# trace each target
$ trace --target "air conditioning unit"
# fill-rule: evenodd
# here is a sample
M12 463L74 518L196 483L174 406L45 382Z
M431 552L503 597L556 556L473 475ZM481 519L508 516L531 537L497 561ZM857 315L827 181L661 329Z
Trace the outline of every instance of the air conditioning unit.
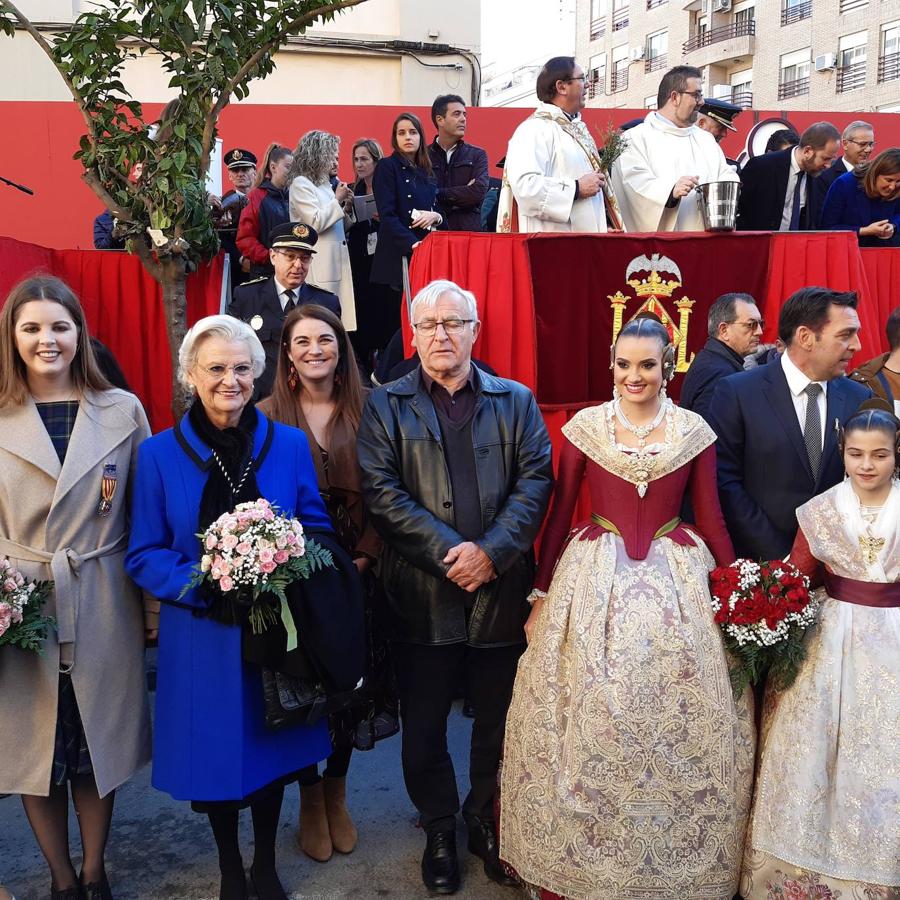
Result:
M732 6L732 0L713 0L712 6L713 12L727 12L731 10Z
M836 64L836 55L832 53L824 54L815 57L814 67L816 72L822 72L834 69Z
M637 46L629 49L628 56L629 61L632 62L643 60L646 54L646 50L644 46Z
M712 95L713 99L726 99L730 101L732 94L732 90L731 86L726 84L727 85L716 85L712 87Z

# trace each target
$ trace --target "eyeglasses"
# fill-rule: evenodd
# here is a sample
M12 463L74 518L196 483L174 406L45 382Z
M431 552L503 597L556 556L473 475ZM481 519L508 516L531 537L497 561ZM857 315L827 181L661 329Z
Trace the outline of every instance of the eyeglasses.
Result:
M855 144L863 149L874 149L875 145L875 141L858 141L854 139L847 139L847 142Z
M427 336L435 334L438 326L443 326L445 332L448 336L461 334L465 326L472 323L475 320L455 318L450 318L439 321L428 319L413 324L413 327L420 333Z
M299 262L311 259L311 254L284 249L274 248L274 252L285 258L286 262L292 265Z
M586 76L587 75L583 74L579 76L569 76L564 80L568 82L573 82L571 81L579 80L583 82L586 80Z
M691 96L698 104L703 100L704 96L702 90L698 90L696 91L679 91L678 93L685 95Z
M252 364L241 363L229 366L221 364L214 364L210 366L201 366L199 367L212 378L216 380L222 380L228 371L232 371L237 379L244 380L252 378L254 373Z
M738 325L750 332L753 332L757 330L762 331L764 330L765 326L764 320L760 319L753 319L746 321L736 321L730 324Z

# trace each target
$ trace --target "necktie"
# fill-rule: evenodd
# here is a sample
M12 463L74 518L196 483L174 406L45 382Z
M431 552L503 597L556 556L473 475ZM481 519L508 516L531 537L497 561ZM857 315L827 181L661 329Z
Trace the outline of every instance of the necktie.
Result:
M293 310L296 306L295 296L293 290L285 290L283 295L286 299L286 302L284 306L284 312L288 313Z
M804 441L814 479L818 477L819 468L822 450L822 426L818 403L818 397L823 392L820 384L813 382L808 385L804 391L807 396L807 401L804 430Z
M801 187L803 182L804 171L799 171L797 175L794 191L789 229L787 230L794 231L799 230L800 218Z

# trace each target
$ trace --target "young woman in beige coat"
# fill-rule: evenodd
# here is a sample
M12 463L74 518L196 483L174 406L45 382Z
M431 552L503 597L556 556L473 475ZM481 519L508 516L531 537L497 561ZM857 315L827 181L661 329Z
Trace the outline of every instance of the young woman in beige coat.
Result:
M27 578L52 579L56 585L44 612L56 619L40 655L9 646L0 651L0 792L21 794L28 819L50 868L53 900L105 900L111 896L103 864L115 790L150 759L150 731L143 662L145 623L139 592L122 570L129 528L128 506L129 482L138 446L150 433L142 407L135 396L110 386L96 365L80 303L67 285L56 277L40 276L24 280L12 290L0 317L0 550ZM68 797L70 788L84 848L81 875L76 877L68 848Z

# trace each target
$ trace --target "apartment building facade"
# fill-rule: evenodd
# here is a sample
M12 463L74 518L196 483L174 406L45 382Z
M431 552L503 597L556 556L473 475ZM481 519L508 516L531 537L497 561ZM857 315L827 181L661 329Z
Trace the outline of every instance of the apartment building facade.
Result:
M685 63L702 69L704 94L756 109L900 112L900 0L612 0L578 0L576 15L576 55L588 73L588 106L655 109L659 79L668 68Z

